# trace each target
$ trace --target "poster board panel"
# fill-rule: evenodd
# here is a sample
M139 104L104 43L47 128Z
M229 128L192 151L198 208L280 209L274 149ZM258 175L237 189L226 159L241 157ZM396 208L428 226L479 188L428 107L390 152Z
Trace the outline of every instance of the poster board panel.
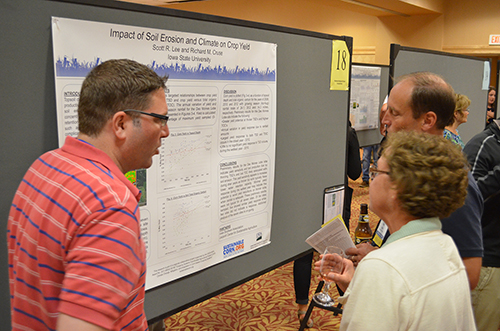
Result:
M211 267L146 292L145 308L149 320L154 320L174 313L285 263L310 249L304 240L322 224L323 192L325 187L344 184L346 133L348 109L348 91L333 91L329 90L332 46L332 40L344 39L352 47L352 38L327 35L236 20L113 1L66 1L0 0L0 21L4 32L0 38L2 69L0 95L4 109L0 114L4 129L0 132L1 156L0 170L6 175L0 209L1 226L0 235L5 238L8 215L12 198L26 170L39 155L58 146L51 32L51 17L55 16L94 21L216 35L277 44L277 96L275 184L274 188L271 244L245 255ZM2 282L1 300L9 303L8 272L5 267L0 275ZM0 250L0 262L7 266L7 252L5 247ZM1 311L1 320L10 321L9 309Z

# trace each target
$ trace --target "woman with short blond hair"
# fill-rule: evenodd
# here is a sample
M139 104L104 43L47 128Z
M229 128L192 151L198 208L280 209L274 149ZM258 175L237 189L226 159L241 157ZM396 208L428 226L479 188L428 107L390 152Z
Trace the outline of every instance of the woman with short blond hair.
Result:
M447 139L458 145L463 149L464 148L464 144L462 140L458 131L458 126L467 122L467 120L469 113L469 107L471 103L470 99L466 96L462 94L455 94L455 98L456 102L454 115L452 123L445 127L443 135Z

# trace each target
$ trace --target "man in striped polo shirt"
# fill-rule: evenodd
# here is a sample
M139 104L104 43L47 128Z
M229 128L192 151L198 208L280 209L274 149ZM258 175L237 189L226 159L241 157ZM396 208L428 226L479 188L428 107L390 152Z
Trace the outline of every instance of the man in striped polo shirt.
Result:
M67 137L63 147L46 153L37 159L27 171L13 199L8 222L8 250L12 324L12 330L146 330L148 326L144 310L146 256L145 247L140 234L140 219L138 203L141 192L125 178L124 173L131 170L151 167L153 155L158 154L162 139L169 135L165 86L167 78L159 76L149 68L132 60L109 60L94 68L83 81L78 107L79 133L77 138Z

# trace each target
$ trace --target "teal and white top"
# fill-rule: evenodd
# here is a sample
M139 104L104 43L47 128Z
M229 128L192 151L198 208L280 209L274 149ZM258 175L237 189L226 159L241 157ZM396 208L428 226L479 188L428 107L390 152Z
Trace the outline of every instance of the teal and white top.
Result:
M464 148L464 144L459 134L456 134L455 134L447 129L444 129L444 133L443 136L447 139L460 146L462 150ZM458 133L458 129L457 132Z

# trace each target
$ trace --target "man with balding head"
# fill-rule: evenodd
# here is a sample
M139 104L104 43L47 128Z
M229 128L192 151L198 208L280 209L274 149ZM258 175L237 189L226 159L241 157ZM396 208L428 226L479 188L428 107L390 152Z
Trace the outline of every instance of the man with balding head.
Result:
M429 72L419 72L402 76L390 92L387 104L387 110L382 120L382 124L387 128L387 134L403 130L408 131L422 132L442 136L445 126L450 123L454 115L455 104L453 88L440 76ZM469 172L468 194L464 206L455 211L450 217L441 220L442 226L442 231L452 237L457 247L466 268L471 289L475 288L478 282L483 253L481 221L481 216L483 208L483 199L475 181ZM355 264L370 251L375 249L368 244L362 244L353 249L347 250L347 254L352 255L352 259Z

